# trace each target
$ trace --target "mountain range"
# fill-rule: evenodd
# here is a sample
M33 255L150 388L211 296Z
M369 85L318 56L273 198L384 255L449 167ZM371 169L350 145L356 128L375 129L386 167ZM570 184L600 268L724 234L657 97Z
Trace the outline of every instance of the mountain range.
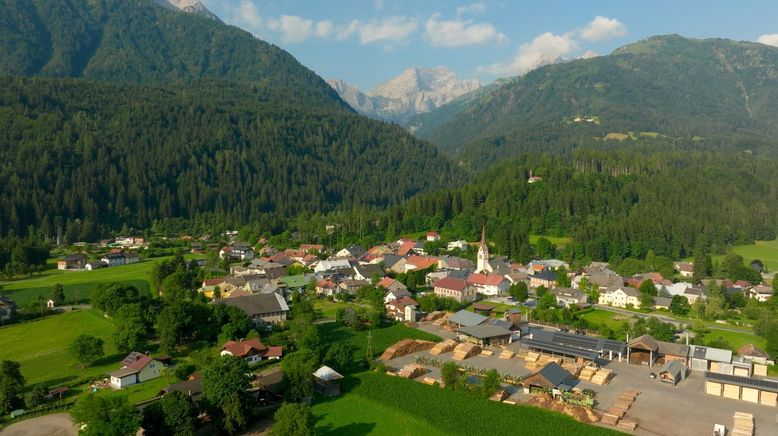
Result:
M198 0L157 0L157 2L163 6L189 13L201 15L221 22L221 20L206 7L203 3Z
M761 44L720 39L692 39L674 35L649 38L617 49L609 55L544 66L464 101L454 101L424 115L432 126L416 129L416 135L429 140L474 169L485 168L505 158L525 152L551 150L558 152L580 146L607 146L613 140L625 146L633 142L669 141L678 146L710 149L745 150L775 154L778 112L778 48Z
M425 113L437 108L463 95L479 89L481 85L476 79L461 80L451 71L444 67L425 68L421 67L415 67L406 70L399 75L378 85L367 93L362 92L356 87L338 79L331 79L327 81L349 105L360 113L379 119L404 123L411 117L417 114Z

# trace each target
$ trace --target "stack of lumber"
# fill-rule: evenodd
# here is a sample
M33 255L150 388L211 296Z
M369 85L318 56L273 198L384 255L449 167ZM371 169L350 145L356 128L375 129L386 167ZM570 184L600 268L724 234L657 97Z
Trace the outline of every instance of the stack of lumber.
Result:
M457 344L456 340L450 339L446 339L445 341L438 343L430 350L430 354L434 355L438 355L452 351Z
M614 415L608 412L606 412L602 414L601 422L608 425L615 426L618 424L619 418L617 415Z
M445 312L443 312L439 315L438 315L433 319L432 324L437 326L441 326L446 323L448 319L448 314Z
M731 434L733 436L753 436L754 432L754 419L752 414L741 412L736 412L734 416L734 425Z
M594 375L591 379L591 382L599 385L603 385L608 383L613 376L613 372L609 369L601 368Z
M509 395L508 391L505 389L501 389L496 392L496 393L489 397L489 399L494 401L501 402L506 399Z
M507 349L504 349L498 357L499 359L503 359L507 360L513 358L515 354L511 351Z
M461 343L454 348L454 352L452 358L454 360L464 360L469 358L480 353L480 346L470 343Z
M493 355L494 353L494 351L490 349L482 349L481 353L479 353L483 356L488 357Z
M524 358L525 361L528 362L533 363L537 362L540 356L538 353L534 352L528 352Z
M384 362L392 359L425 350L431 349L435 344L434 342L421 340L403 339L386 349L380 358Z
M414 379L428 372L427 368L423 366L416 364L407 364L397 372L398 376L409 379Z
M637 427L637 422L633 419L627 418L623 418L618 422L617 427L624 430L630 431L634 431Z
M560 357L550 357L547 362L547 363L551 363L551 362L559 364L561 366L563 359Z
M436 383L442 384L441 383L441 381L433 377L424 377L422 381L425 384L429 385L433 385Z
M569 372L569 373L573 375L573 377L577 377L582 368L582 366L577 364L573 362L562 363L562 368Z
M597 369L589 366L587 366L583 368L578 376L580 380L590 381L597 371Z

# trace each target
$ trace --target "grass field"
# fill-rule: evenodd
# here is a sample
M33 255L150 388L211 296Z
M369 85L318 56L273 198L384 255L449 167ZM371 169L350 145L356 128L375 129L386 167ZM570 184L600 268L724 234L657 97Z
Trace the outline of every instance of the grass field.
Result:
M408 327L400 323L396 323L390 326L368 330L354 331L339 323L325 323L319 325L323 343L332 343L344 340L350 345L356 358L364 358L367 349L368 333L372 336L373 357L377 357L387 348L402 339L410 338L413 339L421 339L435 341L441 341L440 337L424 332L420 330Z
M755 244L743 245L738 245L733 247L734 252L742 256L747 264L756 259L762 260L769 272L773 272L778 271L778 240L773 240L771 241L756 241ZM719 261L724 258L722 256L714 258Z
M766 342L765 338L761 337L749 332L737 332L718 330L711 328L709 332L704 335L704 341L708 342L718 337L722 337L730 343L734 349L740 348L744 345L752 343L761 349L765 349Z
M316 312L317 318L329 318L333 319L336 317L336 313L339 308L344 308L353 307L357 306L357 303L345 302L335 302L324 299L317 299L314 304L314 307Z
M117 364L124 356L118 355L111 339L115 325L95 311L89 311L77 311L56 315L43 319L0 328L0 360L13 360L21 363L21 371L28 385L46 382L47 386L54 387L81 377L101 375L118 368ZM91 367L82 370L74 358L70 356L67 350L72 341L80 334L87 334L102 338L105 342L104 348L106 356Z
M317 433L355 435L370 434L457 435L490 434L498 435L531 433L539 436L550 435L575 434L579 436L621 434L612 430L583 424L563 415L528 406L508 405L492 401L467 393L442 389L406 379L368 372L363 372L344 379L341 385L342 396L327 400L317 399L313 405L313 412L317 422ZM488 431L483 429L488 422Z
M536 244L538 239L542 237L547 239L559 248L561 248L573 240L568 237L559 237L540 235L529 235L530 244Z
M512 308L518 308L523 311L521 312L526 314L527 308L524 306L520 306L510 305L492 301L486 300L479 303L494 305L495 307L494 312L496 317L502 317L506 311ZM464 309L473 312L473 304L471 304Z
M630 320L632 317L600 309L595 309L594 311L581 315L582 319L586 319L592 329L597 329L599 325L604 323L612 330L616 329L622 324L624 320Z

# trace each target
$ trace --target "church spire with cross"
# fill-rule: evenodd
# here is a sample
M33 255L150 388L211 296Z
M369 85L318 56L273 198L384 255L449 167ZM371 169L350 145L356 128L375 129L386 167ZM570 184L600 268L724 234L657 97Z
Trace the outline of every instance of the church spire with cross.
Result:
M485 230L485 222L482 228L482 235L477 255L477 264L476 273L487 274L493 271L491 266L489 263L489 254L488 245L486 241Z

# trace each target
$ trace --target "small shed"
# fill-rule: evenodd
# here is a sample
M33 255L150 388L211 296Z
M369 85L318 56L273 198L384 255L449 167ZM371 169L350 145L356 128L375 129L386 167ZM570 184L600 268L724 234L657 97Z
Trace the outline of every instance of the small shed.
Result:
M658 345L655 339L649 335L643 335L634 339L627 344L628 358L629 363L649 366L653 366L658 356Z
M460 338L476 344L482 347L488 345L504 345L512 342L512 336L513 332L502 326L496 325L488 323L478 325L469 327L464 327L457 329Z
M313 374L315 381L315 386L314 384L315 391L325 396L338 396L340 393L340 381L343 377L343 376L328 366L322 366L315 372Z
M493 304L480 302L476 302L472 305L474 312L478 313L485 316L492 316L497 305Z
M527 376L523 381L524 392L527 393L531 392L532 388L539 388L547 390L558 388L568 380L572 379L572 375L558 364L554 362L551 362L538 371Z
M659 374L660 380L663 382L672 384L674 386L686 378L686 368L680 361L674 360L667 363L662 369Z

